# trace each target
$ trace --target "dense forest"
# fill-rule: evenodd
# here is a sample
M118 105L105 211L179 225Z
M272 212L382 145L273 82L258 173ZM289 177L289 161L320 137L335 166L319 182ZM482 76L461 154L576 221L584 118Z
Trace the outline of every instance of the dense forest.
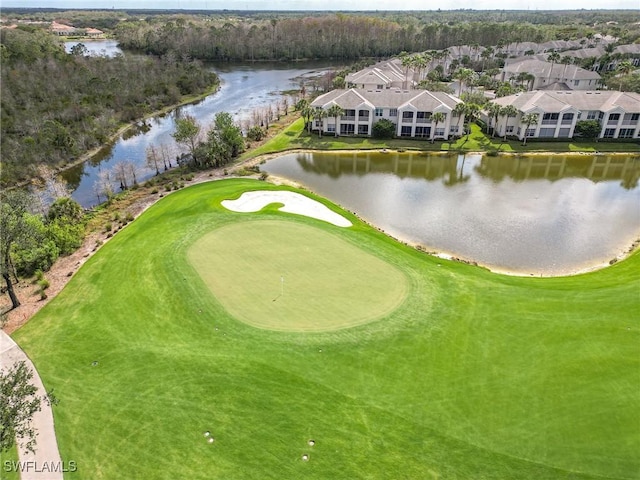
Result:
M365 57L385 57L397 54L402 51L421 51L465 44L494 45L511 41L531 41L540 42L557 38L560 32L566 33L567 28L563 26L540 26L524 23L469 22L455 23L401 23L395 20L357 15L333 14L330 15L250 21L227 21L223 23L198 20L188 21L181 19L160 22L152 21L122 22L115 30L116 37L124 48L156 54L163 54L169 51L186 52L199 59L231 61L320 59L355 59ZM588 27L572 27L571 36L587 35Z
M0 34L2 62L1 69L1 146L2 152L0 181L2 186L9 186L33 177L39 164L55 167L72 162L84 153L104 143L123 124L180 101L183 96L203 92L217 83L217 76L204 68L199 62L173 55L161 57L145 57L137 55L118 56L114 58L85 56L81 46L71 54L66 54L58 39L40 30L3 29Z

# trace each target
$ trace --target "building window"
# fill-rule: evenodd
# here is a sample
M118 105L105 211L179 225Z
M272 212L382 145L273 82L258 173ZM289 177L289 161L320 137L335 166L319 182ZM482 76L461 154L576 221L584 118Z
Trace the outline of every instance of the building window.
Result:
M397 109L393 108L392 107L389 111L389 116L392 117L397 117L398 113Z
M458 126L450 126L450 134L457 134L458 130Z
M634 133L635 129L620 129L619 133L618 138L633 138Z
M402 119L405 120L412 120L414 115L414 112L410 111L404 111L402 114Z
M562 117L562 121L561 123L565 125L570 124L573 122L574 114L572 113L564 113Z
M378 117L382 117L383 115L383 108L375 108L375 116Z
M384 89L384 85L380 84L379 84L375 87L379 90L380 90Z
M406 137L410 137L412 133L411 128L410 126L402 126L401 129L401 136Z
M429 123L431 120L431 112L426 112L420 111L416 113L416 118L418 123Z
M640 118L640 113L635 113L631 114L631 120L637 122Z
M528 128L527 130L526 128L525 135L527 137L534 137L535 135L536 129L534 128Z
M415 137L424 138L428 138L430 135L431 128L429 127L425 127L417 126L415 130Z
M365 124L366 125L358 125L358 134L361 135L368 135L369 133L369 126Z
M598 112L596 111L589 111L587 115L587 120L592 120L596 119Z
M434 136L437 137L444 137L445 135L445 129L443 128L436 128L435 131Z
M568 138L570 134L571 129L569 128L563 128L559 129L558 137L564 138Z
M580 80L574 80L574 86L578 86L580 82Z
M506 134L513 134L514 130L514 126L507 126L506 129Z
M555 128L541 128L539 132L539 137L553 137L555 133ZM529 136L534 136L532 135L526 135Z
M616 129L614 128L608 128L610 129L605 129L604 133L603 138L614 138L614 136Z
M371 113L367 110L359 110L358 115L359 115L359 119L364 120L368 120L369 118L369 113Z
M340 127L340 134L343 135L353 135L355 131L355 127L354 124L341 124Z
M614 113L616 114L610 114L608 118L607 124L610 125L617 125L618 122L620 118L620 114Z
M553 124L553 125L557 124L557 122L559 118L559 114L557 113L545 113L544 115L543 113L542 124L545 125L549 125Z
M355 110L351 109L352 110L345 110L344 113L345 114L341 116L342 121L343 120L351 121L355 120Z
M335 124L328 124L327 127L327 131L332 133L336 131L336 127Z

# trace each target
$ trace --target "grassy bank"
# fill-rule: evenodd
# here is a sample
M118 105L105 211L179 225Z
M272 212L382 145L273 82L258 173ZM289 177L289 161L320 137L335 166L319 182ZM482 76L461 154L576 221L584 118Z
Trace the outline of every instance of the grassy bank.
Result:
M571 277L542 279L498 276L476 267L427 256L392 240L326 201L320 200L355 223L346 229L268 208L261 212L240 214L225 210L219 203L250 189L283 188L251 180L227 180L188 187L163 198L101 248L76 274L65 289L13 336L37 365L47 389L54 388L60 403L54 411L62 458L77 461L78 471L67 478L318 478L451 478L566 479L635 478L640 467L638 452L640 328L634 320L639 307L638 253L602 271ZM255 328L233 319L188 260L187 252L198 240L224 226L260 220L292 222L347 243L391 265L407 279L410 291L402 304L384 318L358 327L319 333L279 332ZM234 254L233 262L251 261L253 249ZM251 231L260 236L259 221Z
M593 153L598 152L627 152L636 153L640 152L640 145L636 143L590 142L552 142L530 141L525 145L518 141L507 140L506 142L499 138L493 138L489 135L484 134L477 125L473 124L471 128L471 134L462 137L453 142L446 142L438 141L431 143L426 140L394 139L380 140L367 137L342 137L326 136L320 137L315 133L309 134L304 128L303 119L297 119L286 128L260 147L245 154L242 159L253 158L260 155L295 149L326 150L375 149L397 149L431 151L448 151L526 153L543 152L556 153L579 152Z

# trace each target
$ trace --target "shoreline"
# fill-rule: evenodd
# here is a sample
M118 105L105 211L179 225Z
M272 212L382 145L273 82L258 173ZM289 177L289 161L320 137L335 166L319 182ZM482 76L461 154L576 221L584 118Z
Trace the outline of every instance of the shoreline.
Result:
M603 260L591 265L591 264L576 268L552 273L533 273L529 271L510 269L482 263L476 260L461 257L454 253L442 250L393 235L387 232L359 214L331 200L327 199L344 210L352 214L361 221L399 243L403 244L431 256L443 259L480 267L494 274L526 278L554 278L580 275L601 270L627 258L640 248L640 230L636 235L636 239L629 245L624 247L609 260ZM275 185L283 185L301 189L321 197L325 198L307 186L298 182L280 176L269 174L267 181ZM269 161L280 154L265 154L262 160ZM315 150L304 150L304 153L313 152ZM343 152L351 153L355 150L347 150Z
M66 171L91 160L95 156L100 153L101 150L117 141L121 136L131 129L148 120L154 117L167 114L180 107L198 102L213 94L217 93L222 83L218 82L206 91L194 97L190 97L176 104L167 106L157 111L151 112L136 120L121 126L118 130L108 137L107 141L101 145L86 152L72 162L52 168L52 173L57 176ZM5 190L11 190L26 187L32 184L39 179L37 177L30 180L18 183L9 187L4 187Z
M87 234L81 247L69 256L59 258L45 275L51 282L47 298L41 301L35 293L36 287L26 279L15 285L16 290L20 292L22 304L17 308L6 312L7 320L1 329L10 334L18 329L62 290L81 266L111 238L104 231L94 231ZM336 204L348 212L352 213L361 221L398 242L432 256L477 266L497 275L515 276L525 278L551 278L578 275L604 269L616 262L627 258L640 248L640 236L613 259L573 270L552 274L538 274L484 265L475 261L461 258L449 252L438 251L420 244L408 242L389 234L356 213ZM247 176L239 175L238 170L254 167L273 158L290 153L310 153L315 152L350 153L380 151L403 153L424 153L432 155L481 155L487 152L428 151L416 150L399 152L398 149L349 149L321 150L305 148L295 148L276 152L263 153L225 166L194 173L194 179L185 183L189 185L229 178L259 178L259 173ZM171 191L159 195L151 193L152 188L148 188L142 197L116 207L132 214L136 218ZM526 156L533 155L629 155L635 153L629 152L594 153L586 152L499 152L499 155ZM262 146L297 120L296 112L290 112L283 120L278 131L266 136L263 141L253 144L249 150L254 150ZM198 101L214 92L213 88L209 92L144 117L143 121L181 106ZM316 193L305 186L271 174L269 183L293 186L309 192ZM138 121L122 127L109 141L115 140L120 135L137 124ZM82 161L86 161L101 149L97 149L85 158L64 167L69 168ZM4 298L0 308L6 307L6 302ZM220 88L220 84L216 84L215 91ZM287 117L292 114L293 120Z

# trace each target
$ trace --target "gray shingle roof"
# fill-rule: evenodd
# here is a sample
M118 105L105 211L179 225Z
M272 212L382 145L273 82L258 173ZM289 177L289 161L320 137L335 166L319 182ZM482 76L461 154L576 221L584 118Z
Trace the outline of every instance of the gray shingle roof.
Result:
M630 113L640 113L640 94L628 92L604 91L532 91L495 99L493 102L503 106L512 105L522 111L527 112L537 107L546 112L558 112L573 107L582 111L609 111L618 107Z
M372 108L376 107L383 108L399 108L412 105L418 110L431 111L442 105L452 109L462 101L444 92L431 92L423 90L411 90L389 89L382 90L350 89L348 90L334 90L318 97L312 102L310 106L328 108L333 102L344 108L353 109L364 103L368 104Z
M566 65L559 63L551 64L553 63L532 59L510 64L505 66L503 70L508 73L515 74L522 72L527 72L539 77L567 78L570 79L586 80L593 79L597 80L601 78L600 75L595 72L587 70L571 65Z

